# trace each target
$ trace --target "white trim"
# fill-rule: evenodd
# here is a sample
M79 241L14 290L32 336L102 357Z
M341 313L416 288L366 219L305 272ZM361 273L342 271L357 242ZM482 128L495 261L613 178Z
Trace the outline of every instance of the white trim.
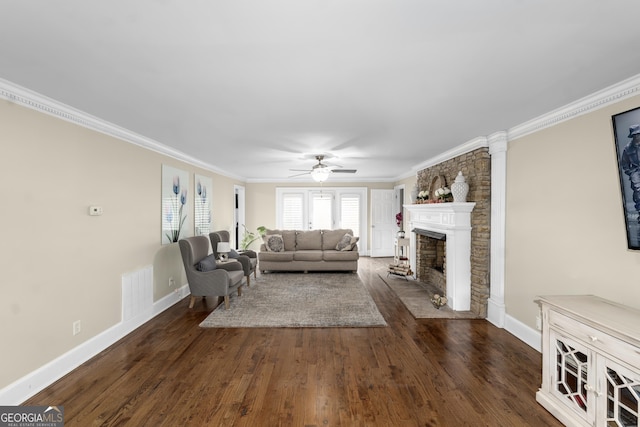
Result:
M427 160L413 167L412 170L416 173L421 170L434 166L443 162L475 150L479 148L488 147L488 141L486 137L477 137L460 145Z
M3 79L0 79L0 98L55 117L80 126L99 132L184 162L233 179L244 181L244 178L202 161L173 148L160 143L152 139L138 134L62 103Z
M354 183L358 184L367 183L379 183L383 182L393 183L399 180L397 177L389 178L360 178L356 176L348 177L337 177L331 174L330 178L323 184L342 183ZM305 183L313 186L314 182L309 178L293 178L285 180L281 178L278 179L274 178L245 178L245 183L262 183L288 185L295 183ZM413 171L406 177L413 175Z
M122 321L70 350L64 354L49 362L0 390L0 406L7 406L18 405L84 363L99 353L181 300L189 294L188 284L154 303L152 311L123 322Z
M0 78L0 97L15 103L53 116L151 150L225 176L249 183L263 183L296 182L270 179L246 179L195 158L158 142L115 125L6 80ZM601 108L626 98L640 94L640 74L620 82L538 117L508 129L508 141L513 140ZM479 148L488 146L487 138L479 136L414 166L411 171L390 179L360 179L356 177L336 179L336 182L395 182L416 174L420 170L425 169Z
M539 352L542 352L542 333L526 325L514 317L507 314L505 317L504 329L511 334L516 336L521 341L528 345Z
M508 130L508 137L509 141L517 139L527 135L599 109L620 101L626 98L640 94L640 74L632 77L605 88L564 106L533 119L513 127Z
M525 122L514 126L507 130L507 140L511 141L555 125L562 122L599 109L633 96L640 95L640 74L638 74L566 105L557 109ZM412 176L419 171L430 167L480 148L490 146L487 137L480 136L466 142L412 167ZM402 175L395 180L404 179L410 175Z
M534 329L521 322L510 315L505 315L505 329L510 333L539 352L541 352L542 337L541 332Z

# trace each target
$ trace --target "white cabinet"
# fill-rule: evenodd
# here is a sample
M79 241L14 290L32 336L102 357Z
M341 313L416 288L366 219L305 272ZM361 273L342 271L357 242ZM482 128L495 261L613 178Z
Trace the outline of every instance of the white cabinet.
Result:
M543 371L541 387L536 395L537 401L567 426L639 426L640 398L640 311L594 296L544 296L537 300L541 307L543 324L542 343Z

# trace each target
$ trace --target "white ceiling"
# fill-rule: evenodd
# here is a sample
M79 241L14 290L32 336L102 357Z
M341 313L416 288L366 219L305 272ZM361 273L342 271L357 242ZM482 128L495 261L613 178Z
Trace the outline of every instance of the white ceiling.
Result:
M472 139L509 128L640 73L640 0L365 0L55 0L1 0L0 5L0 77L188 154L221 170L248 180L282 180L293 174L289 169L311 168L313 154L328 153L343 167L359 169L355 175L332 175L330 180L394 180L424 161Z

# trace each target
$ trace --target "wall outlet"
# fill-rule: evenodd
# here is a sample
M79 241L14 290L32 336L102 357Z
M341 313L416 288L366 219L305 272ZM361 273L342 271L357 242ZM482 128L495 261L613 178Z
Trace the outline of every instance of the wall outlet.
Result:
M536 327L538 331L541 331L542 329L542 323L540 315L536 316Z
M171 288L175 286L175 281L173 277L170 277L169 280L169 287Z
M78 320L74 322L73 323L73 334L74 336L80 333L81 331L81 322L82 321Z

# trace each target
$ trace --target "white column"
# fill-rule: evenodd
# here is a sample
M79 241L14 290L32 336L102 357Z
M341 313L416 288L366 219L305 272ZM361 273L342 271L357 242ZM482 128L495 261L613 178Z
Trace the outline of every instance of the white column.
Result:
M506 202L506 156L508 145L507 132L501 131L488 136L489 151L491 158L491 233L490 296L488 303L487 320L499 327L504 327L506 308L504 299L505 279L505 240L506 224L505 220Z

